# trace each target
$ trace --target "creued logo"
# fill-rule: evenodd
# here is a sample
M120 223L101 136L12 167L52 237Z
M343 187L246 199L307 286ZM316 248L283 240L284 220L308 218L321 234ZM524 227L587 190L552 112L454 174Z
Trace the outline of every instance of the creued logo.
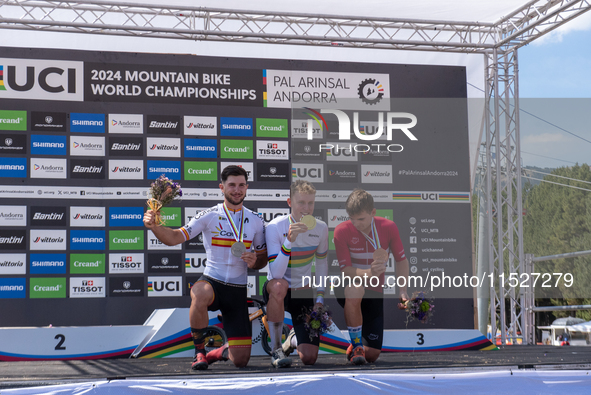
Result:
M77 136L70 136L70 156L105 156L105 137Z
M185 116L184 117L184 135L207 136L217 136L217 117Z
M144 232L141 230L110 230L109 233L109 250L144 250Z
M147 157L180 157L180 139L176 138L151 138L147 137Z
M143 134L143 114L108 114L108 132L111 133L139 134Z
M144 180L144 164L143 160L109 160L109 179L127 179Z
M74 101L83 101L84 94L83 85L83 62L34 59L1 58L0 62L4 75L4 90L0 89L0 98L43 100Z

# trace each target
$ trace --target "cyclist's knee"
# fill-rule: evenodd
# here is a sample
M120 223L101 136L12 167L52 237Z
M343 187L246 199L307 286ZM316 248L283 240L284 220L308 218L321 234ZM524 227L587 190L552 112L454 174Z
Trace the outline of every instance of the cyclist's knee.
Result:
M283 298L287 295L287 293L289 286L286 280L282 279L272 279L274 280L270 280L267 286L267 289L270 295L270 296L274 297Z

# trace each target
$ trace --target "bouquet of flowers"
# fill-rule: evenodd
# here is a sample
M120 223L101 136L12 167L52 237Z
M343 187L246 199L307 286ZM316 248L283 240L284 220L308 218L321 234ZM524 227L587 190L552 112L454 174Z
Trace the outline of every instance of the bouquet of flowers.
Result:
M419 291L415 291L410 299L406 303L406 324L414 320L419 321L423 323L427 323L432 316L435 306L433 302L433 298L426 297L425 292Z
M164 175L162 175L154 181L151 185L149 193L151 197L147 202L148 207L154 212L156 216L155 218L156 224L164 226L165 222L161 215L160 210L163 207L171 203L176 198L182 196L182 191L179 183L174 182Z
M333 324L331 316L332 314L325 305L318 305L313 307L308 311L304 311L300 317L305 321L304 325L308 333L311 340L329 331L330 326Z

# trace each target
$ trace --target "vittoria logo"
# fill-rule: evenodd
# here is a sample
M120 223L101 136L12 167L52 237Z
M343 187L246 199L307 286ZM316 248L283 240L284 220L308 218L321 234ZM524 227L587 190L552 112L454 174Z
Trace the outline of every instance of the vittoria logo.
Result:
M144 176L144 164L143 160L109 160L109 179L130 179L143 180Z
M30 230L30 235L31 239L30 248L32 250L66 250L66 230Z
M180 157L180 139L170 138L147 138L147 156L152 157Z
M184 116L184 135L211 136L217 136L217 117L208 117L188 116Z

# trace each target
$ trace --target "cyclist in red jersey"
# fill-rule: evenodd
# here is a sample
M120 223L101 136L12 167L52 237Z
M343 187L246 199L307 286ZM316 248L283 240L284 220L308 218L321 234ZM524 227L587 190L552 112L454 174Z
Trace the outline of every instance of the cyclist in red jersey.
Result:
M392 221L376 216L373 197L364 190L356 189L349 196L344 206L350 219L338 225L334 232L334 243L340 267L347 279L351 279L351 283L345 281L345 287L335 290L338 302L344 309L345 317L352 343L347 351L347 358L352 363L358 365L376 361L381 353L383 337L383 289L386 266L390 253L394 256L397 276L404 276L408 281L409 267L396 224ZM399 287L400 297L399 309L405 309L408 298L406 287ZM365 348L362 339L366 342Z

